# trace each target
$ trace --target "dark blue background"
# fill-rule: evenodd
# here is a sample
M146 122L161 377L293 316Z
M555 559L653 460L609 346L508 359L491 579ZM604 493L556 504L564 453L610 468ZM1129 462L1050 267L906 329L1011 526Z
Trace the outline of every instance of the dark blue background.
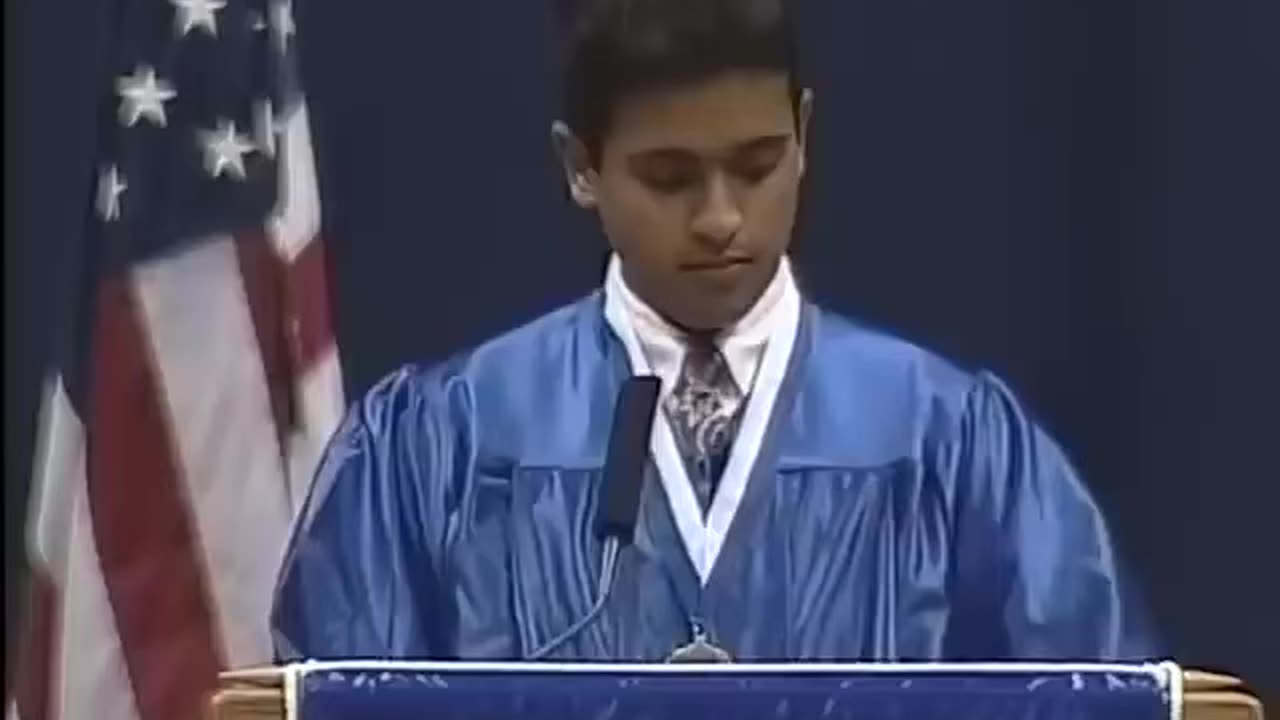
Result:
M807 57L818 96L810 189L798 251L801 276L822 301L1007 377L1068 447L1102 498L1182 662L1235 669L1280 699L1280 343L1280 5L1263 0L809 0L804 6ZM297 12L321 169L328 239L334 255L339 330L351 393L402 361L440 356L568 300L598 282L604 248L591 220L569 208L552 160L547 128L555 110L551 23L542 3L525 0L306 0ZM7 4L6 363L6 597L13 608L38 380L67 301L59 280L78 254L91 190L95 95L119 69L102 66L113 30L95 0L15 0Z

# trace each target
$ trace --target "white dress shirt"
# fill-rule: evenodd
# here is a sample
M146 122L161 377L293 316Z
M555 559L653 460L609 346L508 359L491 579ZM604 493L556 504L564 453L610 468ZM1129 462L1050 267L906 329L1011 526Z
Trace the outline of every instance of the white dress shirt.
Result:
M679 378L686 350L685 333L663 318L627 286L621 270L621 261L615 254L610 262L605 282L606 316L615 331L622 334L617 321L620 315L625 315L642 347L652 370L661 380L663 400L674 388ZM731 328L718 334L715 341L743 397L750 393L768 342L780 322L784 308L798 303L798 294L787 258L783 257L773 278L752 308Z

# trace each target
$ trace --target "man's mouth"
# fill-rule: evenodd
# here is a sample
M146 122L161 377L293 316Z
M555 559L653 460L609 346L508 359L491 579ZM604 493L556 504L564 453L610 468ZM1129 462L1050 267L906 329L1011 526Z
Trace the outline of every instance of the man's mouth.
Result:
M693 261L684 262L679 266L682 270L694 272L722 271L749 264L752 259L744 256L727 256Z

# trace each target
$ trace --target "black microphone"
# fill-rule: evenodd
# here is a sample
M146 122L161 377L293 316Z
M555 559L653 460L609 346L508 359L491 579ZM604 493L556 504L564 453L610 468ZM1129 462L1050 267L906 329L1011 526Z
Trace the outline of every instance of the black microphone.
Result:
M604 469L603 495L596 523L596 537L603 540L613 537L623 546L632 542L648 456L651 432L660 386L659 378L650 376L636 376L626 381L621 388L615 408Z
M650 437L660 388L660 380L652 376L636 376L625 381L619 393L615 407L603 473L602 494L595 525L595 536L603 541L602 559L596 602L587 614L561 634L530 654L529 661L542 659L575 637L600 615L611 591L616 573L617 559L621 549L633 541L649 450Z

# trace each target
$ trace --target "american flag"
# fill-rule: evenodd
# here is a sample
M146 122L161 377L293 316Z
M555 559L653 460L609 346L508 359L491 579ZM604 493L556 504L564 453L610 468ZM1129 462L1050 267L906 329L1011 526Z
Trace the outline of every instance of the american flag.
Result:
M23 719L178 720L199 718L219 670L270 661L269 606L289 526L323 448L343 409L339 360L330 321L317 185L306 111L294 63L296 35L290 6L277 0L105 0L114 3L112 64L104 69L96 180L84 266L63 287L79 295L43 408L29 521L30 598L8 717Z

